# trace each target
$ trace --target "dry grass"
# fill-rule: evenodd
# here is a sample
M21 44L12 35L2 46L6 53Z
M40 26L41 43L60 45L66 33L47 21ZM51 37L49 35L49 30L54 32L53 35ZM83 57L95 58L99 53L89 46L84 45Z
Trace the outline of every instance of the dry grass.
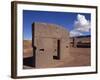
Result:
M24 58L29 57L33 56L32 55L32 41L30 40L24 40L23 42L23 46L24 50L23 55Z

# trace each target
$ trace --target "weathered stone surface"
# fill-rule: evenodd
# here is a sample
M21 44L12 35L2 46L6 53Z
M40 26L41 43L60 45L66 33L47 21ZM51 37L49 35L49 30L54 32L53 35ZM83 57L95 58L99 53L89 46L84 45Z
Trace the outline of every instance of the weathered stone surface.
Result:
M56 67L58 66L59 67L66 59L66 62L70 60L71 58L69 52L69 33L66 29L61 26L55 25L56 24L41 23L35 22L33 26L31 27L34 27L33 33L34 31L34 37L33 35L34 39L34 45L36 48L36 57L35 55L36 59L36 68ZM58 46L57 41L59 40L60 42L60 59L57 60L52 57L55 56L56 56L58 52L57 51Z

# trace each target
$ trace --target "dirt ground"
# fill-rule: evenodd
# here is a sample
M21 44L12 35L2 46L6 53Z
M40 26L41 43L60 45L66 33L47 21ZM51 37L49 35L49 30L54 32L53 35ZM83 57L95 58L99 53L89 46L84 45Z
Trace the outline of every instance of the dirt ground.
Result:
M66 59L63 65L60 66L64 67L69 66L69 67L80 66L90 66L91 64L91 59L90 48L70 48L70 56L72 57L71 62L70 60L67 64L66 61Z
M70 52L71 60L70 59L68 63L67 58L62 62L60 63L62 64L58 64L58 65L54 67L74 67L77 66L75 67L84 66L90 66L91 64L91 53L90 55L91 51L90 53L91 49L90 51L91 48L70 48ZM24 60L26 58L32 57L32 50L31 41L24 41L24 49L23 56ZM27 67L25 64L24 67L28 69L29 69L29 67L27 68ZM26 66L26 67L25 67L25 66Z

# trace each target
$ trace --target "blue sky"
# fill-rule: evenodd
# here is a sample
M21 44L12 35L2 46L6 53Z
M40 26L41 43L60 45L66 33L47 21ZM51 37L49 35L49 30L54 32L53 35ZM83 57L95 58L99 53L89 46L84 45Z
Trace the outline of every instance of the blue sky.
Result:
M90 22L91 20L91 14L87 13L75 13L71 12L73 13L69 12L58 12L44 11L35 11L27 10L23 10L23 36L24 40L26 40L30 39L31 40L32 36L31 32L32 33L31 29L33 21L34 22L42 22L56 24L66 28L69 32L73 31L73 32L77 31L73 29L75 29L75 25L78 25L80 28L81 25L79 25L80 23L80 19L81 21L84 20L84 23L85 21L87 25L89 20ZM82 34L87 35L91 34L89 33L91 32L85 32L87 31L84 32L83 30ZM82 27L83 27L84 24L82 22ZM83 19L81 19L82 17ZM75 22L76 20L76 24ZM79 32L80 34L80 31Z

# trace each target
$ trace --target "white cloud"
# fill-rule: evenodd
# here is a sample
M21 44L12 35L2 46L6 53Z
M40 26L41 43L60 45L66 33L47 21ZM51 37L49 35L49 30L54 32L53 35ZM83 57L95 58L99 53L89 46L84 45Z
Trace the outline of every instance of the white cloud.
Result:
M70 37L78 36L85 35L82 33L86 32L90 32L91 26L90 21L86 19L87 18L83 15L79 14L77 16L77 20L75 20L74 25L74 29L70 31Z
M82 33L76 30L72 30L71 32L70 30L70 37L80 36L83 35Z
M74 25L74 29L82 32L89 32L91 27L90 21L86 19L87 18L83 15L79 14L77 16L77 20L75 20Z

